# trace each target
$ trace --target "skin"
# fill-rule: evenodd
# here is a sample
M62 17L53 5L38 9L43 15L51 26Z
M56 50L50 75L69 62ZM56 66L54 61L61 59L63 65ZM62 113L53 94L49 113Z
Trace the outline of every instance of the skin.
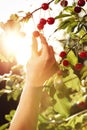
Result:
M32 55L27 64L26 71L26 76L25 85L23 89L19 103L17 109L10 125L9 130L36 130L38 114L39 114L39 104L41 100L42 95L42 91L44 82L50 78L53 74L57 72L58 68L58 66L55 59L54 54L53 48L50 46L48 44L45 38L41 33L39 36L41 43L42 47L41 50L38 51L38 46L37 37L36 39L33 35L32 38Z

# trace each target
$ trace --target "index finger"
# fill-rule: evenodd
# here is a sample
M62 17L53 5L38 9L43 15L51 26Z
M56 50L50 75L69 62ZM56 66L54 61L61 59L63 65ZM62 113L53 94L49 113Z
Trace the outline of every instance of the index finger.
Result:
M46 39L41 33L40 35L40 39L42 44L44 44L48 46L48 44Z
M32 37L32 56L35 55L37 55L38 51L38 44L37 40L33 35Z
M40 33L40 37L42 48L42 53L46 55L47 54L48 56L49 52L49 47L45 37L41 34Z

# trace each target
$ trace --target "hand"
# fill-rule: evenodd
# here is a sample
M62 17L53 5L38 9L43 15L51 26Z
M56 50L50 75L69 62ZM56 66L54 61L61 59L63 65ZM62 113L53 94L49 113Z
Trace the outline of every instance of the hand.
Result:
M33 87L37 87L42 86L44 82L50 78L56 71L57 73L58 67L58 66L55 59L54 54L54 52L52 46L50 46L48 45L46 40L44 36L41 33L39 36L41 43L42 46L40 51L38 51L38 44L37 40L33 35L32 38L32 54L30 59L27 64L27 68L26 77L27 81L29 84L30 85Z

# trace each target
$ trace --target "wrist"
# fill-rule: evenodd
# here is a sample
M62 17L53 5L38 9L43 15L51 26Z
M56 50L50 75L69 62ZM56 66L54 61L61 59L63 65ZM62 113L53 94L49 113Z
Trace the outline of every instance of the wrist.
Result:
M43 83L35 80L33 79L26 78L25 81L25 86L33 87L34 89L34 87L39 88L43 88Z
M32 102L34 99L36 103L37 101L39 103L41 99L43 91L43 87L37 86L39 87L34 86L30 84L25 84L24 88L23 89L23 93L27 93L25 94L29 96L27 97L32 97Z

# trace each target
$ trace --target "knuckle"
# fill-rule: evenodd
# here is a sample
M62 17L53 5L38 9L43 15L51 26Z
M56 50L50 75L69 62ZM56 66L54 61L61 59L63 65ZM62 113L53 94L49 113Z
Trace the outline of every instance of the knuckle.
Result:
M46 63L47 62L51 61L51 56L48 54L45 58Z

